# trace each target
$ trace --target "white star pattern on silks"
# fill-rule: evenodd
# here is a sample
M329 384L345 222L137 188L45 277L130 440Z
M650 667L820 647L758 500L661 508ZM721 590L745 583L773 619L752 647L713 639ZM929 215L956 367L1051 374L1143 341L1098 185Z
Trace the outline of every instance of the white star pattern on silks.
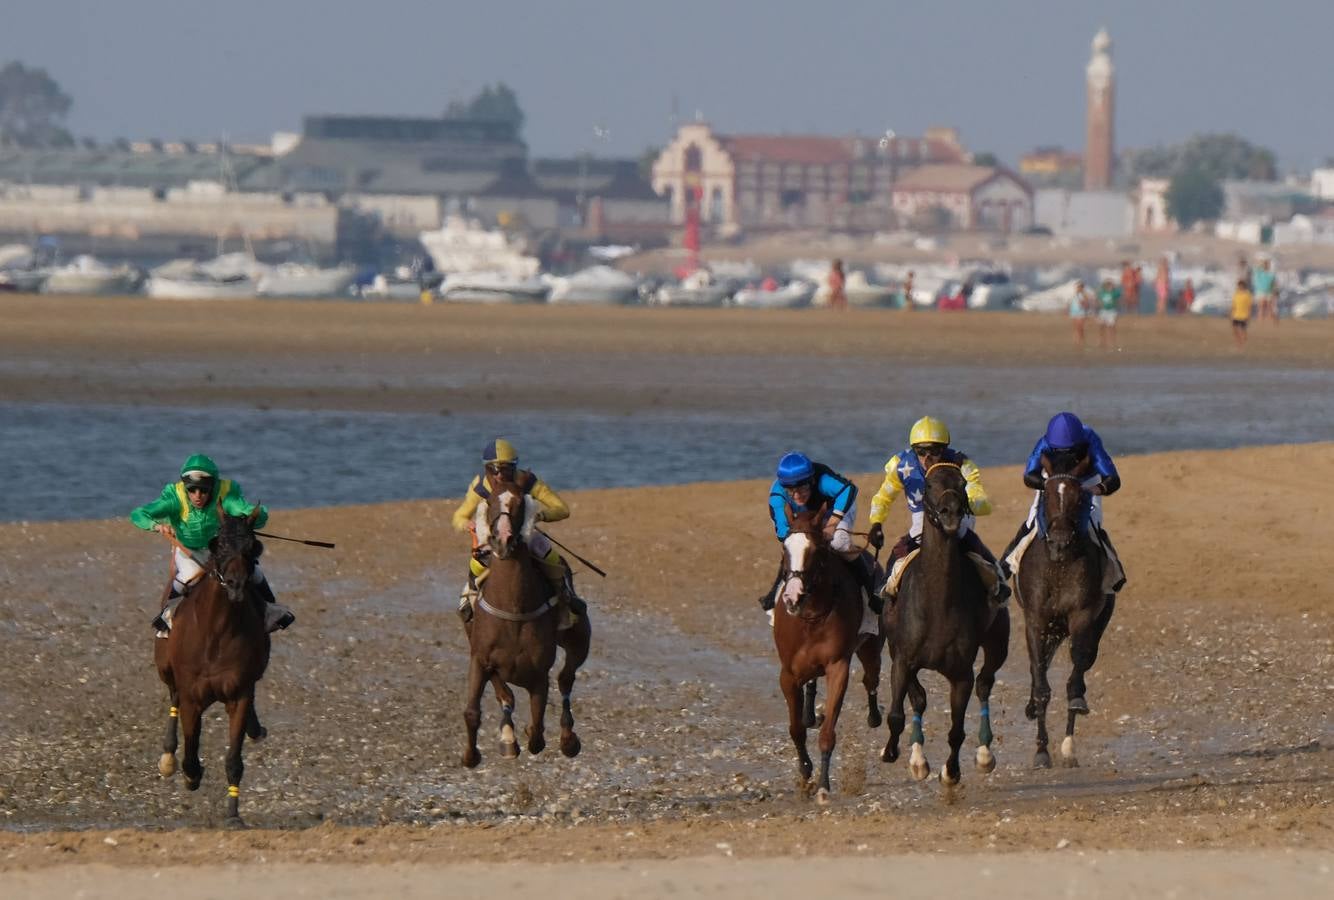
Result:
M914 505L920 505L925 496L919 491L914 491L908 495L909 501Z
M898 470L901 480L907 479L912 474L913 470L911 463L905 462L899 466Z

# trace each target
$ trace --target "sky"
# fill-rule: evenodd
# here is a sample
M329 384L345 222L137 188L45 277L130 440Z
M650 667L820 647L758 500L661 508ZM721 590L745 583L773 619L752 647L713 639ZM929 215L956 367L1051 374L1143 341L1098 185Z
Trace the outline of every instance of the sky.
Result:
M675 123L701 117L722 133L920 134L929 125L955 125L968 149L993 152L1011 162L1040 144L1083 149L1084 69L1097 28L1109 29L1117 75L1117 148L1173 143L1198 132L1231 131L1276 151L1283 169L1306 169L1334 155L1334 115L1330 114L1334 1L1290 0L915 0L666 0L367 0L5 0L0 29L0 66L12 59L47 69L75 100L67 124L79 137L267 141L274 131L299 131L302 115L313 113L439 115L450 101L467 99L488 83L503 81L515 90L528 118L523 135L534 155L634 155L670 140Z

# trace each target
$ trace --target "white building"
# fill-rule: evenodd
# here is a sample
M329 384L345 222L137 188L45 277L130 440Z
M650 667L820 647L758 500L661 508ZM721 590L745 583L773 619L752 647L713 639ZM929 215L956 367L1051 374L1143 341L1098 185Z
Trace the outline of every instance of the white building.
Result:
M909 224L940 209L949 215L948 225L955 228L1007 231L1020 231L1033 225L1033 194L1027 184L1005 169L964 164L922 166L903 175L894 185L892 194L894 213Z

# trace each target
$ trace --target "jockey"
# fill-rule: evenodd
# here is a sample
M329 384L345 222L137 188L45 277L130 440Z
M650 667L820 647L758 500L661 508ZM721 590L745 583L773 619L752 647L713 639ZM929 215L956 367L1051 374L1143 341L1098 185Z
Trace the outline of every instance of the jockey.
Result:
M974 531L975 517L990 514L993 508L982 484L980 470L965 454L950 447L951 436L946 425L938 419L928 416L918 420L911 428L908 447L888 460L885 466L886 477L871 503L868 543L879 548L884 544L883 525L896 499L902 494L906 499L911 518L909 531L896 543L886 564L887 571L892 573L896 562L918 547L924 523L923 505L926 471L937 463L957 464L967 483L966 492L971 514L964 517L959 532L962 549L969 554L976 554L989 566L983 573L984 583L995 582L992 592L993 602L1003 603L1010 593L1002 570L991 553ZM893 599L893 577L883 588L886 599Z
M831 549L849 563L849 569L864 593L863 632L873 634L878 631L878 611L870 605L880 606L874 591L874 563L862 548L853 547L852 530L855 523L857 488L853 483L824 464L814 462L802 453L789 452L780 459L775 480L770 488L769 511L777 539L783 543L790 532L788 514L806 510L817 510L828 504L828 517L824 524L824 533L828 536ZM776 591L783 578L782 564L772 587L760 599L760 604L767 612L774 608Z
M1042 457L1060 453L1073 454L1073 463L1077 466L1087 461L1093 473L1083 482L1090 497L1090 536L1104 553L1103 593L1111 599L1126 583L1125 573L1118 556L1103 526L1102 499L1120 489L1121 480L1113 460L1104 448L1100 436L1071 412L1061 412L1051 419L1044 435L1034 446L1025 468L1024 483L1036 492L1029 514L1003 556L1007 569L1015 571L1019 558L1012 558L1025 539L1036 523L1046 474Z
M473 521L483 501L488 498L495 483L502 481L513 483L541 505L536 517L538 522L556 522L570 517L569 508L557 494L532 472L518 469L518 453L508 440L497 438L486 445L482 455L484 471L472 479L463 501L453 514L452 523L457 532L475 529ZM559 599L575 616L586 613L586 603L575 593L571 569L545 535L535 529L528 541L529 550ZM479 581L487 570L489 555L487 548L474 546L468 575L460 595L458 613L465 623L471 622L473 606L480 594ZM574 623L570 617L561 615L559 619L562 627L569 627Z
M255 524L262 527L268 520L268 509L247 502L238 483L220 478L217 464L205 454L194 454L182 466L179 480L167 483L158 498L133 510L129 520L140 529L157 532L173 539L173 574L164 599L162 612L152 622L161 639L168 636L172 614L188 588L203 575L202 565L210 556L209 543L218 533L223 513L233 516L247 516L259 509ZM250 580L256 596L266 601L266 623L270 632L288 627L296 620L290 609L276 603L272 589L257 563Z

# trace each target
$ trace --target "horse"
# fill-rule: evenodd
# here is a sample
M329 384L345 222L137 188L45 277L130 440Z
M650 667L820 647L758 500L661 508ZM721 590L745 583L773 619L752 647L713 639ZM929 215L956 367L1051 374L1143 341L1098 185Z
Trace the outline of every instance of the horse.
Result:
M924 779L931 773L923 749L922 716L926 708L926 694L917 677L921 668L940 672L950 683L951 728L949 734L950 755L939 777L947 787L960 781L959 752L964 739L964 720L973 684L982 708L976 760L978 770L988 773L995 768L988 702L997 672L1007 657L1010 628L1009 609L992 607L987 587L961 547L958 531L970 509L964 477L956 463L938 463L927 469L923 501L924 521L919 555L907 565L895 603L887 604L881 620L891 655L891 699L888 714L890 736L880 758L889 763L899 758L899 740L905 726L904 695L910 698L914 712L911 735L910 772L916 780ZM974 668L979 648L984 651L983 664L975 678Z
M821 526L828 509L787 513L790 531L783 543L784 560L774 617L773 635L780 662L780 685L788 706L790 735L797 751L802 782L808 784L814 769L806 744L807 727L814 721L814 684L820 675L827 678L826 710L819 737L821 764L816 800L823 806L830 801L830 763L836 740L836 729L849 678L851 658L855 651L863 666L863 680L869 700L868 724L873 727L880 725L880 711L876 699L881 667L882 637L859 634L862 617L861 589L846 563L830 546Z
M1038 721L1037 748L1034 759L1035 768L1051 767L1045 714L1052 694L1046 672L1060 643L1069 636L1072 668L1067 684L1067 733L1060 747L1062 764L1076 767L1074 736L1076 716L1089 713L1084 674L1095 664L1101 639L1114 610L1115 598L1103 596L1102 583L1102 553L1088 535L1088 517L1091 501L1082 484L1092 465L1087 459L1077 463L1071 454L1054 453L1043 457L1043 470L1048 472L1039 501L1045 535L1042 528L1022 557L1015 580L1017 601L1023 610L1031 674L1031 692L1025 711L1028 719ZM1045 552L1033 552L1040 543Z
M170 694L170 708L159 771L165 779L176 772L177 720L185 740L181 763L186 789L198 790L204 772L198 755L203 711L217 701L225 704L229 720L229 738L225 766L228 779L227 825L240 827L239 800L243 770L242 747L245 736L257 740L265 735L254 708L255 683L264 675L270 656L270 642L261 601L250 588L251 577L262 548L252 530L260 507L250 515L237 517L223 514L218 534L212 539L203 575L189 587L174 614L168 639L155 639L155 665Z
M484 507L485 534L477 535L491 551L491 560L469 629L470 657L465 709L466 740L462 764L471 769L482 761L476 741L481 719L480 700L486 684L491 682L501 707L501 753L506 758L515 758L520 753L513 726L514 696L507 685L518 685L530 693L531 721L528 733L528 752L535 755L545 749L544 724L550 674L558 645L564 652L564 663L557 680L562 699L560 750L567 758L579 754L582 745L574 729L571 698L576 673L588 657L592 632L587 614L581 615L572 627L557 631L559 610L547 581L527 545L535 524L536 503L511 482L495 483Z

